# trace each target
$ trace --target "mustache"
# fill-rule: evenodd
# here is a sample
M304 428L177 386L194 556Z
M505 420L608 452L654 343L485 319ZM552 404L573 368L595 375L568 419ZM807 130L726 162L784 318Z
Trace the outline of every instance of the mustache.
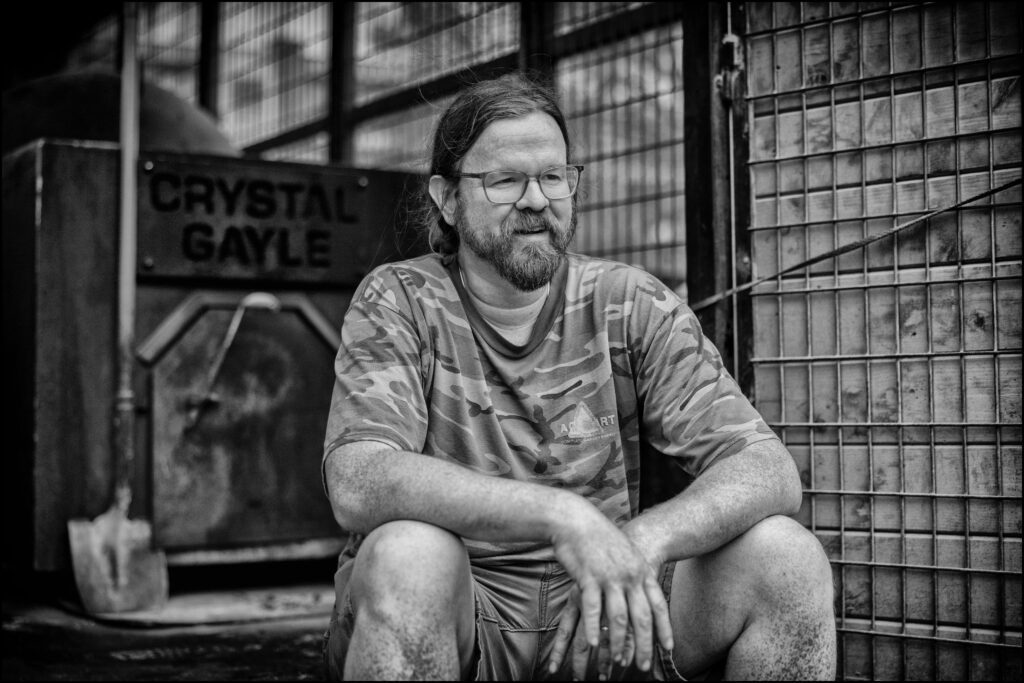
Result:
M510 213L506 221L506 232L510 234L518 232L527 231L531 232L540 229L544 229L554 233L558 231L562 228L554 218L543 213L539 213L531 211L522 211L517 209Z

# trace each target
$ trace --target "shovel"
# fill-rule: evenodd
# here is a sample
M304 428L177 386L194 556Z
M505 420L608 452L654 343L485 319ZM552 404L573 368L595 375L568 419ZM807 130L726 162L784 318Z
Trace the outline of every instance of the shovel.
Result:
M70 548L75 580L82 603L87 612L94 614L125 612L159 608L168 601L168 582L166 558L163 552L152 548L152 531L148 522L128 519L134 468L135 401L132 381L135 309L136 211L136 169L138 150L139 85L136 55L136 3L127 1L124 5L123 54L120 111L121 178L120 187L121 212L118 275L118 368L119 382L113 423L115 476L114 499L109 509L93 520L73 519L68 521Z

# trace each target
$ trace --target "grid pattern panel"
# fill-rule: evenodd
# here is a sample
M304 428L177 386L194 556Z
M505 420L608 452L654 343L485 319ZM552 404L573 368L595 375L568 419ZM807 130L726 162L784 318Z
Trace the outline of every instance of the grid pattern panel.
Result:
M641 266L659 277L685 297L685 216L683 138L682 25L676 22L627 38L610 40L599 48L563 59L556 67L556 83L575 145L574 162L586 165L580 188L580 219L574 249L580 252L610 258Z
M356 4L355 99L357 106L395 92L409 88L441 76L515 52L519 45L519 3L501 2L365 2Z
M196 85L199 55L199 2L160 2L140 5L140 50L145 78L190 103L198 101Z
M757 288L753 293L757 404L797 457L807 492L800 519L822 539L835 568L842 679L1012 679L1021 676L1021 206L1019 185L959 210L945 212L907 231ZM752 242L757 277L764 276L1021 177L1020 9L1008 3L753 3L748 6L747 57L751 136Z
M555 7L554 28L557 35L564 35L584 26L590 25L600 20L651 3L645 2L556 2Z
M284 161L319 164L327 164L329 160L329 135L325 132L321 132L302 140L289 144L276 147L263 153L260 158L271 161Z
M218 110L221 114L221 124L230 141L240 148L324 117L328 106L328 78L330 63L330 8L327 3L236 2L223 4L220 31L221 52L219 69Z
M358 167L385 169L427 174L430 167L428 152L432 143L433 128L438 118L454 99L453 95L395 113L375 118L357 126L353 135L355 164Z

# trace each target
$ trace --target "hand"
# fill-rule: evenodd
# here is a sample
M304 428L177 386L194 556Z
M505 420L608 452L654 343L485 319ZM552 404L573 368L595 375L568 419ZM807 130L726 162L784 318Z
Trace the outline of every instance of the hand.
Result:
M585 632L579 619L581 592L575 584L570 591L565 608L560 616L559 627L549 668L550 674L555 674L561 664L566 645L571 637L572 667L573 680L593 680L593 674L589 669L594 658L593 651L585 636ZM610 678L613 662L610 650L609 627L603 624L600 628L599 644L595 663L599 680L606 680ZM619 662L624 668L634 659L635 643L631 630L627 630L622 655Z
M603 657L606 661L601 672L606 676L613 662L627 667L636 657L637 666L643 671L649 670L654 650L655 634L664 648L671 649L673 644L667 603L656 578L655 570L645 556L622 531L618 529L594 507L587 504L586 509L568 517L565 526L553 537L555 555L576 583L558 627L550 666L554 671L560 666L571 639L573 643L574 671L583 676L586 664L585 648L598 648L601 643L601 623L606 625L606 656L599 655L599 668ZM627 647L627 635L631 629L632 634Z

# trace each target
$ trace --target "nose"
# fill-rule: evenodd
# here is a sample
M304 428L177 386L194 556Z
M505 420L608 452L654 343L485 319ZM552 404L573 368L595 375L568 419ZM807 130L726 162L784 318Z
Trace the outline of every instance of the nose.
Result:
M550 200L545 196L541 190L539 182L536 178L528 178L525 193L516 204L517 209L524 209L528 208L534 211L541 211L550 204Z

